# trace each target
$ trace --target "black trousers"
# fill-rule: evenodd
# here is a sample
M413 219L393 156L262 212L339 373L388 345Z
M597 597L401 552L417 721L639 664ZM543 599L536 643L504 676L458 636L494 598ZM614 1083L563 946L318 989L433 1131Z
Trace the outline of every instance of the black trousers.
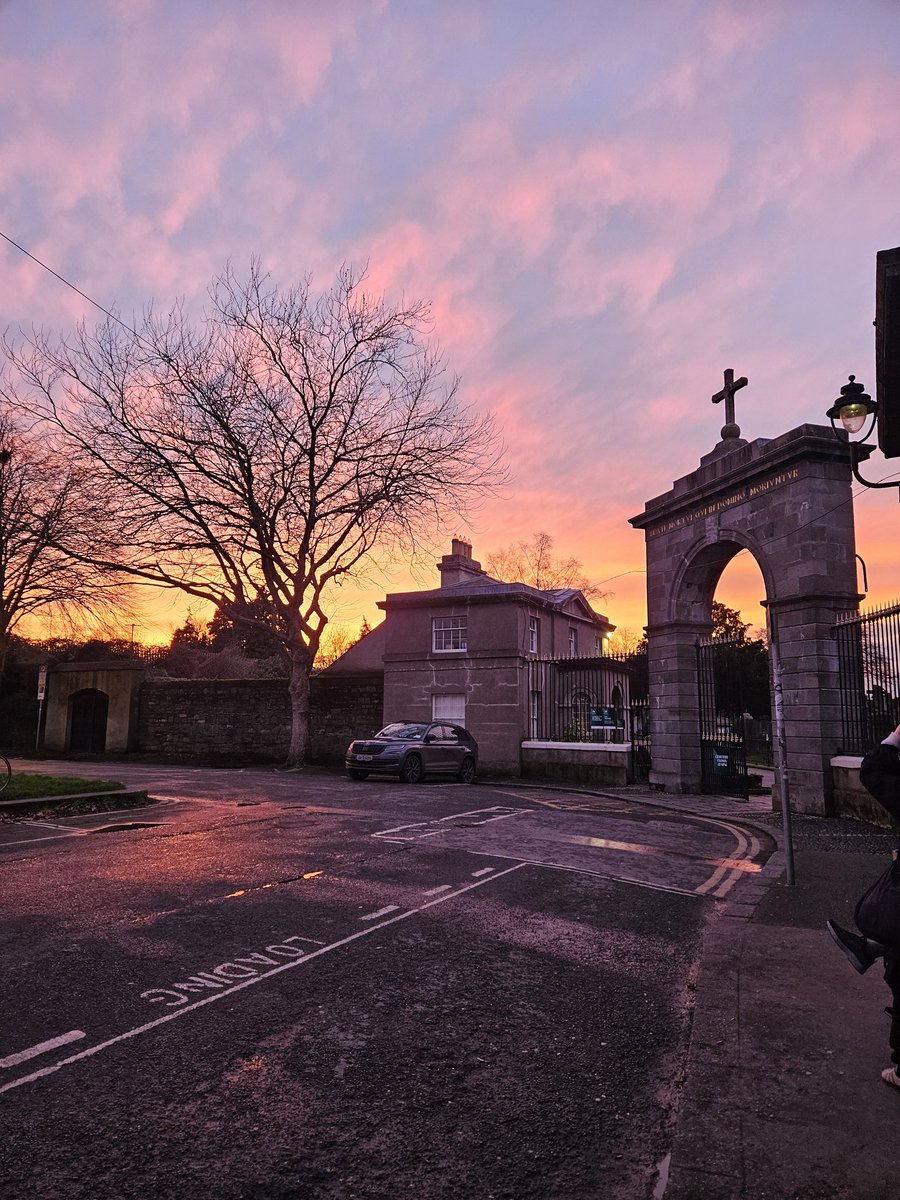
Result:
M891 1022L889 1041L892 1053L891 1058L896 1067L900 1067L900 950L891 949L886 951L884 958L884 979L892 993Z

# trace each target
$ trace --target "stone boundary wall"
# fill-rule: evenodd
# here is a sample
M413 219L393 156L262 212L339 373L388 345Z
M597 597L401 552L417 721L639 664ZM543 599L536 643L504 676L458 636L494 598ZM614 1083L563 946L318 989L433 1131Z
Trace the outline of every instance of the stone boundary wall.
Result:
M898 828L889 816L862 785L859 780L859 771L862 760L862 756L842 755L831 759L831 763L834 786L832 802L828 815L832 817L847 817L888 828Z
M631 755L631 743L614 745L598 743L555 743L540 741L526 741L521 744L521 771L524 778L563 780L570 782L599 784L612 787L623 787L628 783Z
M290 707L286 680L144 680L139 692L135 750L172 758L272 762L285 758L290 734ZM338 677L314 676L311 681L312 761L327 763L340 762L351 738L371 734L382 726L383 678L380 672L359 672Z

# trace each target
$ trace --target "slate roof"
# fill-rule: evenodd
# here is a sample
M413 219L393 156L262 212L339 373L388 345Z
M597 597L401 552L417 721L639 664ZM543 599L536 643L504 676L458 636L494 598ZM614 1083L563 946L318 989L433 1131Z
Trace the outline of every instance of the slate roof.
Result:
M524 583L505 583L485 577L484 581L477 579L468 582L422 591L388 594L383 601L377 602L378 607L386 610L391 607L407 607L467 600L484 600L488 602L519 597L527 599L547 607L561 609L574 600L584 611L585 616L599 623L609 624L607 617L595 612L580 590L572 588L543 590Z

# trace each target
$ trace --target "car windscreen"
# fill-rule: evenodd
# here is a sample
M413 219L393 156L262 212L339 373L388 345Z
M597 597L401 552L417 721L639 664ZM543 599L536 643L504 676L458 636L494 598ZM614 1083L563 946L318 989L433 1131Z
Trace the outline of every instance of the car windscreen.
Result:
M395 723L387 726L379 732L378 737L390 740L419 740L423 737L428 725L417 723Z

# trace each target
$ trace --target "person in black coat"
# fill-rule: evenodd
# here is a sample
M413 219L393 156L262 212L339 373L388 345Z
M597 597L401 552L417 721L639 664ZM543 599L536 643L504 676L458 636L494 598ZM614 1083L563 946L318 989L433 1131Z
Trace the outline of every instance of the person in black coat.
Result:
M862 975L879 957L884 959L884 978L892 992L892 1007L886 1010L891 1016L890 1041L892 1065L881 1072L881 1077L886 1083L900 1089L900 948L886 947L862 935L846 930L830 919L826 924L829 933L857 971ZM896 822L900 823L900 725L884 741L867 753L860 766L860 782ZM892 855L897 858L896 849Z

